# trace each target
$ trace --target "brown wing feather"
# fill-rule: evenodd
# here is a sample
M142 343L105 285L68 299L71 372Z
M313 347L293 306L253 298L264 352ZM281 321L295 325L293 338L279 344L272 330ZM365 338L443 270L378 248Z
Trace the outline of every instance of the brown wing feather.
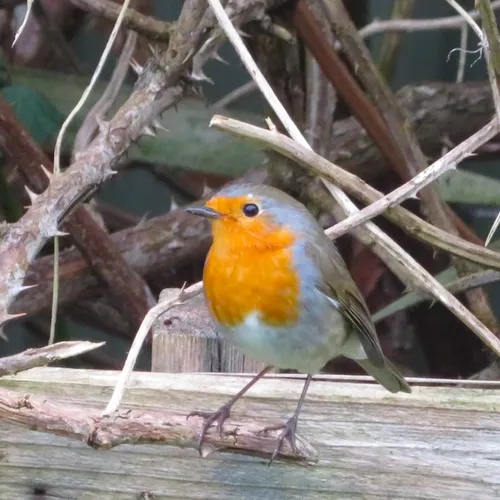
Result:
M385 359L370 313L360 292L353 280L339 252L332 242L322 232L309 239L308 252L321 269L321 274L324 278L323 282L317 285L320 291L338 303L345 317L355 329L368 358L375 366L384 366Z

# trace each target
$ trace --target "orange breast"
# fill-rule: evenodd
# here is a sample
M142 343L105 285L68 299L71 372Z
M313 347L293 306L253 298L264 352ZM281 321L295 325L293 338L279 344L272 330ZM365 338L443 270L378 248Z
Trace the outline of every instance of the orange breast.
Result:
M271 326L282 326L295 323L299 316L298 303L300 289L298 277L292 266L292 255L290 247L261 250L249 248L242 252L223 252L212 246L208 255L204 271L204 284L205 294L209 308L219 323L225 326L234 326L242 323L251 312L258 311L262 321Z

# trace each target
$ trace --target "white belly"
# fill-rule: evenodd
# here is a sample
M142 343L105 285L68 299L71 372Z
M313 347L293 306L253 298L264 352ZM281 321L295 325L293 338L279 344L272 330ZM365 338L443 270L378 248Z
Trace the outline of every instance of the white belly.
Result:
M282 328L267 325L260 320L259 315L255 312L247 316L244 323L236 327L226 328L220 328L221 333L247 356L255 360L283 369L295 369L304 373L317 373L331 359L341 354L341 347L345 339L344 323L341 315L330 315L329 325L323 325L311 318L310 321L300 321L294 326Z

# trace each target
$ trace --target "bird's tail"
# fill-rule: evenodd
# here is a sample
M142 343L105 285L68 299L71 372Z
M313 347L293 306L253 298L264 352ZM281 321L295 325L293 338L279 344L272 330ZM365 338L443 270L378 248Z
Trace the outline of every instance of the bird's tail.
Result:
M404 378L390 361L386 357L384 366L377 366L367 359L362 360L356 359L355 361L379 383L389 391L393 393L402 391L404 392L411 393L411 388Z

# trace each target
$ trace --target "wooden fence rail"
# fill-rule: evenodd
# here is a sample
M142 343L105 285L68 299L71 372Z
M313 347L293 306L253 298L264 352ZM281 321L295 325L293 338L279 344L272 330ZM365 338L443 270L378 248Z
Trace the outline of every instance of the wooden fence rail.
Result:
M331 376L320 376L312 383L299 425L299 434L317 450L318 463L308 466L290 462L278 462L268 469L266 457L234 453L216 452L203 459L193 450L171 445L125 444L109 450L93 449L76 433L60 432L59 436L51 433L71 426L71 415L95 413L104 408L117 378L118 373L54 368L38 368L17 375L0 379L0 499L30 499L34 491L47 493L47 498L76 499L185 499L216 500L256 499L269 500L384 499L497 500L500 496L500 384L490 384L491 389L421 386L414 386L414 394L391 395L375 384L339 381ZM122 413L114 422L120 424L120 418L140 419L149 412L158 420L149 423L157 434L163 429L169 432L169 421L174 413L179 416L176 425L182 427L186 414L197 409L215 409L244 384L249 375L134 373L123 404L131 414ZM248 421L258 427L284 420L291 414L303 385L298 376L273 375L261 381L236 408L228 427L237 433L228 439L238 440L238 425L243 429ZM67 419L52 421L50 428L33 424L52 408L72 408ZM189 447L199 425L197 420L179 439L179 445ZM13 390L19 395L17 407L11 400ZM42 428L45 433L30 428Z

